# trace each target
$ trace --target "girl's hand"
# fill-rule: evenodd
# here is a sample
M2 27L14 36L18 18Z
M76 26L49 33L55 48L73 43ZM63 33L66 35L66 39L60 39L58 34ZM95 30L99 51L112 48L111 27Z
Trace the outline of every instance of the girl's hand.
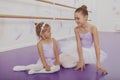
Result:
M45 65L45 70L48 71L50 71L51 70L49 65L47 65L46 67Z
M104 75L109 73L103 68L101 64L97 64L97 72L96 70L97 74L100 69L102 71Z
M75 69L76 70L81 69L82 72L85 67L84 61L82 61L78 63Z

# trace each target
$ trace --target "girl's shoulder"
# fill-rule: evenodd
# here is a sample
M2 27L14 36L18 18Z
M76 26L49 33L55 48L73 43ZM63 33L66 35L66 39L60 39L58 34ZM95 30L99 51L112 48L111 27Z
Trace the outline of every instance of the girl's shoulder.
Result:
M79 27L77 25L74 29L75 32L79 32Z
M96 26L94 24L88 23L88 26L91 28L95 28Z
M40 40L37 42L37 46L39 46L43 44L43 42L44 41Z
M53 43L57 43L56 39L55 38L51 38L51 39Z
M97 31L97 27L95 25L91 24L89 24L90 29L92 33L95 31Z
M56 40L54 38L50 38L50 39L46 41L47 40L41 40L36 44L42 44L40 45L46 44L50 44L54 42Z
M56 41L56 39L55 38L51 38L52 41Z

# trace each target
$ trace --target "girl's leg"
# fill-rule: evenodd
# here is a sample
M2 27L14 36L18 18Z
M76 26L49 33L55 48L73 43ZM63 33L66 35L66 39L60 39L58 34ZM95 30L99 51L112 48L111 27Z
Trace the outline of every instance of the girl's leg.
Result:
M23 66L17 66L13 67L13 71L20 71L31 70L31 69L35 70L39 70L43 69L43 65L41 64L29 64L31 65Z
M27 70L26 66L14 66L13 69L13 71L22 71Z
M39 58L36 64L32 64L25 66L15 66L13 67L13 71L20 71L31 70L31 69L35 70L39 70L43 69L43 66L41 61L40 60Z
M60 66L59 65L55 66L52 66L50 71L46 71L44 67L42 70L35 70L31 69L28 73L28 74L32 74L41 73L52 73L56 72L60 70Z
M76 66L78 61L78 58L73 56L69 54L62 53L61 55L60 53L60 61L61 65L65 68L72 68Z

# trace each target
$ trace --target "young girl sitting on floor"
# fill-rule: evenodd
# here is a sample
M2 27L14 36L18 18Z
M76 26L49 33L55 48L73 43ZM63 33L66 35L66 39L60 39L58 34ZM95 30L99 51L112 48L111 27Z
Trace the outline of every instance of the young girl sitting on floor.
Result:
M63 66L63 67L67 68L71 68L76 66L75 70L81 69L82 71L85 67L85 63L86 64L96 63L97 71L97 73L99 69L100 70L105 74L107 74L107 72L103 67L101 64L101 60L102 62L106 57L106 53L101 50L100 50L98 37L98 33L97 29L94 25L89 23L88 21L87 23L88 19L88 13L87 6L84 5L82 6L81 7L76 9L74 14L75 22L77 23L77 27L75 27L74 32L75 30L76 41L69 43L72 45L73 43L73 47L70 48L69 46L63 49L62 49L63 54L60 55L60 61ZM77 43L75 44L74 42L75 42Z
M46 24L42 22L40 23L35 23L36 27L36 33L40 40L39 41L37 44L38 51L40 56L40 58L36 64L32 64L25 66L16 66L12 69L15 71L21 71L28 70L28 74L43 73L53 73L60 70L60 66L59 57L57 45L56 40L53 38L51 38L51 29L49 24Z

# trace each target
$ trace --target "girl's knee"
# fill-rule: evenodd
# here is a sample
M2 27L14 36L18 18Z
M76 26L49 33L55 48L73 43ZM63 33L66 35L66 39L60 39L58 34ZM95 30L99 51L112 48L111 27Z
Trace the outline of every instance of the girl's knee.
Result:
M32 64L28 66L27 67L27 68L37 71L43 69L43 65L39 64Z
M72 68L76 66L78 64L76 63L64 63L61 65L65 68Z

